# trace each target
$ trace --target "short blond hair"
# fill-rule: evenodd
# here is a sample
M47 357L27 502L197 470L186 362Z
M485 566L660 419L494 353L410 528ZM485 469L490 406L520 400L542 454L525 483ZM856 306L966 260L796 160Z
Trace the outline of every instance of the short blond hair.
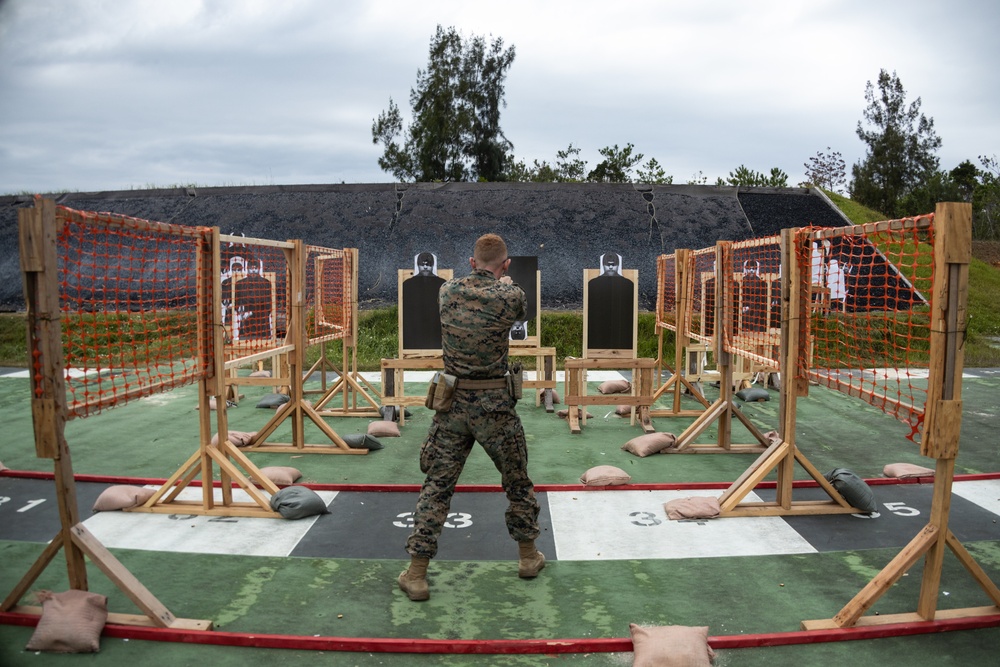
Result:
M504 261L508 258L506 244L500 236L495 234L490 233L482 236L476 241L474 248L474 258L477 264L484 268L494 268Z

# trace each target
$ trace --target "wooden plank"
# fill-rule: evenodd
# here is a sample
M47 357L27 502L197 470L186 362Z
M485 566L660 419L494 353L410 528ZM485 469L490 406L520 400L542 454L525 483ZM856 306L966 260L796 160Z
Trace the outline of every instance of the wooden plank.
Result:
M109 611L107 615L107 624L152 628L161 627L150 618L146 616L133 614L127 614ZM208 631L212 629L214 624L211 620L200 620L175 617L169 628L173 630L196 631ZM40 616L42 612L42 606L19 606L10 611L15 613Z
M87 530L81 522L72 528L73 541L110 580L120 590L158 627L170 627L175 619L174 615L128 570Z
M889 564L866 585L833 619L838 627L846 627L853 626L864 613L931 547L938 537L938 531L936 526L928 524L892 560Z
M286 241L279 241L267 239L229 235L219 235L220 242L225 242L242 245L277 248L280 249L289 250L294 248L294 242Z
M726 517L796 516L809 516L843 514L852 513L856 510L849 508L844 508L830 501L819 503L807 501L796 501L790 503L788 508L776 503L768 505L758 505L751 503L742 503L722 512L719 516Z
M59 449L59 441L56 423L56 405L54 400L49 398L32 399L32 413L35 441L36 458L56 459Z
M851 627L872 627L877 626L926 622L926 620L915 613L902 613L898 614L881 614L877 616L863 616ZM939 610L934 620L951 620L971 618L981 618L1000 617L1000 608L993 606L982 606L957 609ZM833 619L805 620L801 624L802 629L808 631L841 629L843 626L838 625Z

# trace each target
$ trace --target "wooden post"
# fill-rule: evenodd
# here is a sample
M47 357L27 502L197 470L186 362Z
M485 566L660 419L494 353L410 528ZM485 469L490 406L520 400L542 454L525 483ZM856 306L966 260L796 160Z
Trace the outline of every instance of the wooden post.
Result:
M968 274L971 257L971 206L967 204L939 203L935 212L935 279L941 283L933 287L931 314L930 366L921 449L923 455L937 459L930 522L937 530L937 538L930 546L926 555L917 612L920 617L929 620L934 618L946 543L955 459L958 455L962 405L962 376L964 357L962 342L967 324Z
M87 576L84 553L72 542L71 528L79 522L75 484L70 452L65 437L67 414L64 359L60 318L57 242L58 231L54 201L42 199L33 208L19 210L20 254L23 272L32 368L32 411L36 442L36 456L53 460L58 507L61 520L61 543L64 548L70 587L87 591Z

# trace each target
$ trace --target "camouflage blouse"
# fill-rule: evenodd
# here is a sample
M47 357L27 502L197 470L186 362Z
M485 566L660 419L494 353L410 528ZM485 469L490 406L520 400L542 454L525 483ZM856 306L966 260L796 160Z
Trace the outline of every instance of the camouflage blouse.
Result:
M523 320L526 312L526 297L520 286L503 284L487 270L474 269L468 276L452 279L442 285L439 295L444 371L460 378L477 379L499 378L507 372L510 327L514 322Z

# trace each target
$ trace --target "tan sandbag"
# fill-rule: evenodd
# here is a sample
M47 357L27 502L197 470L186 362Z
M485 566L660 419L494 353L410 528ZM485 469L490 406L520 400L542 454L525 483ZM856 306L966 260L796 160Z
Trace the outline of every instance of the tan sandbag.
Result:
M632 478L626 472L614 466L606 465L599 465L588 469L580 478L581 483L588 486L606 486L627 484Z
M708 645L708 627L674 626L641 626L633 623L629 625L633 648L633 667L709 667L715 656L713 649Z
M936 470L914 464L904 463L894 463L884 466L883 473L886 477L903 479L907 478L924 477L933 477Z
M663 506L669 520L696 519L708 519L717 518L720 514L721 508L717 497L707 496L695 496L682 498L669 501Z
M37 597L42 606L42 615L25 649L29 651L41 651L61 653L75 653L100 652L100 637L107 620L107 596L85 591L72 589L59 593L48 591L39 591Z
M104 490L98 497L92 507L92 512L113 511L127 509L140 506L150 499L156 490L154 489L131 485L113 485Z
M252 444L258 432L248 432L229 430L228 433L228 441L237 447L244 447ZM211 441L211 446L217 446L219 441L218 432L213 437Z

